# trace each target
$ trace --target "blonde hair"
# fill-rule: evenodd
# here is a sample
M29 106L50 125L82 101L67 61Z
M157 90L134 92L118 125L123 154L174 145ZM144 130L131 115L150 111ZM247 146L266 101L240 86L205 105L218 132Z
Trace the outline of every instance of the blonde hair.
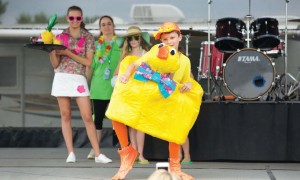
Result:
M157 170L150 175L147 180L182 180L182 178L178 176L171 172L169 172L163 169L159 169Z

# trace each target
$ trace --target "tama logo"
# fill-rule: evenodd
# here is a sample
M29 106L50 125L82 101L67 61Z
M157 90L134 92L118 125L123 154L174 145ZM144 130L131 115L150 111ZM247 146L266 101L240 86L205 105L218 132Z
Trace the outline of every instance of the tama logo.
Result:
M258 56L239 56L237 61L240 62L259 62L260 60Z

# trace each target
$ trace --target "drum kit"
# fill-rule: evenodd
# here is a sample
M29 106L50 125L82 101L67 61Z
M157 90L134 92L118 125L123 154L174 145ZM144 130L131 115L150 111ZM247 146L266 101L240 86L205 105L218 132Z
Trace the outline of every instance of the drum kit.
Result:
M236 100L256 100L261 99L271 93L274 88L273 88L277 82L277 78L274 59L285 55L286 51L285 47L286 37L285 40L280 39L277 19L268 17L259 18L251 21L252 17L249 15L246 15L247 23L240 19L231 17L228 17L217 20L216 25L216 33L214 42L209 40L201 43L201 50L198 71L198 80L203 79L207 79L209 83L212 79L214 91L219 91L214 95L224 96L221 89L217 90L216 88L221 88L220 83L226 87L230 94L234 96ZM210 83L208 85L208 90L211 94Z

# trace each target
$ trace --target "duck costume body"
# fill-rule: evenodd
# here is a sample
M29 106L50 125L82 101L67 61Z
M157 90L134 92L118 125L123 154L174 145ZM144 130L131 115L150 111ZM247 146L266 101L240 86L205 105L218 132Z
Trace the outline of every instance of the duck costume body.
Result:
M162 43L152 47L149 51L138 60L133 63L138 66L134 69L130 64L126 70L120 66L119 75L125 74L129 72L130 78L123 83L121 79L116 82L109 106L106 112L106 116L111 119L122 148L117 152L120 154L121 166L118 172L112 179L124 179L128 172L131 170L138 153L131 145L126 138L128 139L126 125L146 133L153 136L170 142L169 149L171 144L176 144L176 150L178 144L183 144L186 139L189 132L197 118L202 100L203 90L197 82L190 78L189 80L192 84L192 90L182 93L178 90L182 84L173 80L174 73L179 69L181 64L180 59L183 54L179 54L175 49ZM175 173L183 179L194 179L194 178L182 172L179 158L174 158L170 157L170 171ZM174 154L178 155L178 151Z
M166 45L161 44L153 46L149 52L146 55L135 63L140 64L135 73L133 73L126 84L117 81L106 114L108 118L122 123L153 136L170 142L174 142L178 144L183 144L198 115L200 107L203 91L200 85L193 80L193 88L188 92L184 93L180 93L178 89L181 84L172 80L171 77L171 73L174 73L179 67L179 61L178 52ZM121 68L119 74L125 74L123 73Z

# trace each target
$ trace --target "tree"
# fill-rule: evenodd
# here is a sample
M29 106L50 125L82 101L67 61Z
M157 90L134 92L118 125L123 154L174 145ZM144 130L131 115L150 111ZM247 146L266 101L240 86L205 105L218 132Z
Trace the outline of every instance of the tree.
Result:
M47 23L48 23L48 19L49 19L45 13L44 12L40 12L40 13L34 15L34 23L40 24Z
M8 2L2 2L2 0L0 0L0 17L2 16L2 13L3 15L6 11L6 8L8 4ZM0 20L0 25L2 23L1 19Z
M32 18L30 14L22 13L22 15L21 13L17 19L17 23L20 24L31 24L32 22Z

